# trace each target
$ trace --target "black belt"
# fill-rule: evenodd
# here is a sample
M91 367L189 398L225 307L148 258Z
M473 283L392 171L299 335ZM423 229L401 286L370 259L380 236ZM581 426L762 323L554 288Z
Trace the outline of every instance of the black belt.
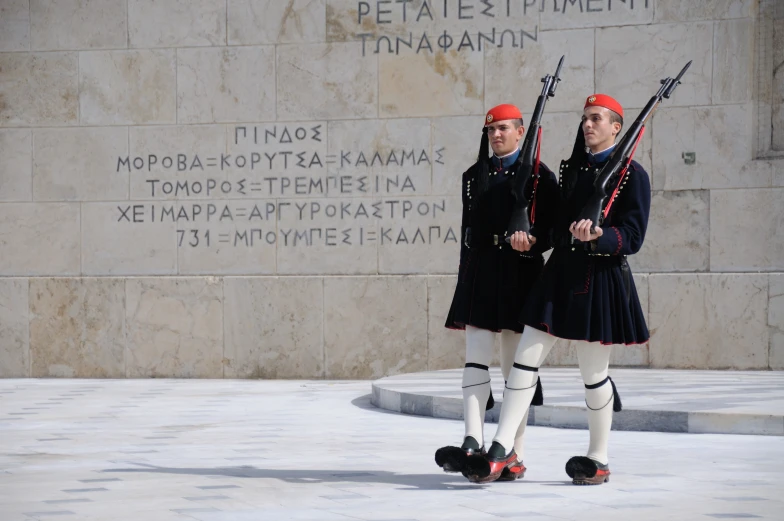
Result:
M505 239L507 235L505 232L500 234L472 234L470 227L466 228L465 239L465 245L470 248L500 246L509 245Z
M566 247L571 248L573 247L579 250L586 249L590 251L590 242L583 242L576 239L571 235L566 236L562 235L555 239L554 243L555 247Z
M620 266L624 284L626 291L626 300L628 305L630 299L631 279L631 272L626 255L614 255L610 256L598 255L589 255L590 257L598 259L611 259L617 261ZM555 241L555 247L563 249L591 254L592 252L589 242L583 242L575 239L572 243L572 237L562 236Z
M572 251L590 253L592 252L590 242L583 242L576 239L572 240L572 236L567 237L560 237L554 241L554 248L567 250Z

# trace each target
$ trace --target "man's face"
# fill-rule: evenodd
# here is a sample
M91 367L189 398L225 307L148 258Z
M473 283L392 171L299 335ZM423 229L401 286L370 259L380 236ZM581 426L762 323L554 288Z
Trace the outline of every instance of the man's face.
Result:
M493 122L487 125L489 142L494 153L498 156L504 156L513 152L517 147L524 134L524 127L517 126L517 120L503 120Z
M591 106L584 109L584 113L582 119L582 128L584 133L586 145L594 152L598 152L610 147L614 143L615 137L622 127L619 122L611 123L611 111L604 107Z

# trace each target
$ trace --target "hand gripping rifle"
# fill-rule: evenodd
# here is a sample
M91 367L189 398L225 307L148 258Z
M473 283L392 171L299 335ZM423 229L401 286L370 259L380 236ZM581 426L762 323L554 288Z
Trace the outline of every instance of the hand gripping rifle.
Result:
M616 147L608 161L597 175L593 184L594 188L593 193L577 218L575 222L585 219L591 220L593 227L601 225L608 214L612 203L616 197L637 145L644 133L646 121L664 97L668 100L693 61L689 61L683 68L675 79L669 77L660 81L662 85L656 94L652 97ZM610 181L617 176L619 181L614 186L610 186ZM572 236L572 243L577 240Z
M554 75L547 75L541 80L544 84L540 95L537 100L520 154L522 165L521 176L513 185L512 192L516 202L507 230L506 242L511 243L511 235L519 231L529 233L535 220L535 198L539 175L539 154L541 142L541 120L547 99L554 96L557 85L561 80L559 76L564 60L564 55L560 59ZM529 191L532 195L530 201L526 195Z

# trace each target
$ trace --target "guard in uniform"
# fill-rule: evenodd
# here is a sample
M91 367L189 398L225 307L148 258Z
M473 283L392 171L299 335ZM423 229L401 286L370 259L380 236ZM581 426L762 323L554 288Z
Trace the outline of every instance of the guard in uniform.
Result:
M620 398L608 374L611 345L629 345L645 343L649 335L626 257L640 251L646 232L651 198L649 176L637 162L632 161L624 174L610 184L618 189L601 228L586 220L575 220L593 192L594 178L613 152L616 138L623 126L623 109L617 101L606 95L596 94L587 98L573 153L560 167L560 200L552 235L554 250L530 293L520 319L525 326L508 379L497 432L492 445L485 455L467 457L462 472L473 482L495 481L509 467L517 463L515 435L520 421L532 400L538 379L537 371L558 338L578 341L577 352L580 371L584 382L590 434L587 456L575 456L567 462L566 471L575 484L600 484L609 480L608 443L613 411L621 410ZM511 244L522 252L527 249L515 237Z
M489 371L496 334L501 336L501 365L504 378L508 377L523 327L519 320L527 295L543 267L542 253L550 248L550 232L558 200L558 189L556 177L542 162L533 168L539 175L526 195L531 203L532 234L517 233L536 243L526 252L515 251L507 241L507 229L516 201L512 191L513 183L525 183L526 173L522 167L519 145L525 134L521 111L513 105L502 104L487 111L477 162L462 175L462 236L457 285L445 325L449 329L465 330L466 356L462 382L465 426L464 442L461 447L443 447L436 452L436 463L447 471L458 471L467 454L484 454L483 424L486 410L493 407ZM522 436L528 416L528 403L518 419L516 453L522 457ZM522 476L526 467L518 460L507 468L502 479L512 480ZM488 145L494 152L490 158Z

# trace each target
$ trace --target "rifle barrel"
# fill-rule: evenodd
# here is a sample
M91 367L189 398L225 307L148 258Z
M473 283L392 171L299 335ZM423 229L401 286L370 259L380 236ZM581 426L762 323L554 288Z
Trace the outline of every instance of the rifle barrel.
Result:
M559 78L561 69L564 61L565 55L562 55L562 56L559 61L554 77L557 78Z
M609 182L624 166L627 160L631 161L631 154L634 146L647 120L663 98L668 98L680 82L680 80L693 61L689 61L675 79L668 77L661 80L661 85L657 92L648 102L617 144L615 150L594 180L594 192L579 215L577 219L589 219L597 226L603 222L603 213L612 203L609 187Z
M662 82L666 84L666 89L662 97L669 99L669 98L677 86L681 83L680 80L686 71L691 65L692 61L689 61L680 72L674 80L669 78Z
M683 68L675 79L676 82L679 82L682 77L692 63L691 59Z
M560 76L560 72L564 61L565 55L563 55L560 59L554 75L550 76L548 75L541 80L545 83L545 88L547 97L554 97L558 82L561 82Z

